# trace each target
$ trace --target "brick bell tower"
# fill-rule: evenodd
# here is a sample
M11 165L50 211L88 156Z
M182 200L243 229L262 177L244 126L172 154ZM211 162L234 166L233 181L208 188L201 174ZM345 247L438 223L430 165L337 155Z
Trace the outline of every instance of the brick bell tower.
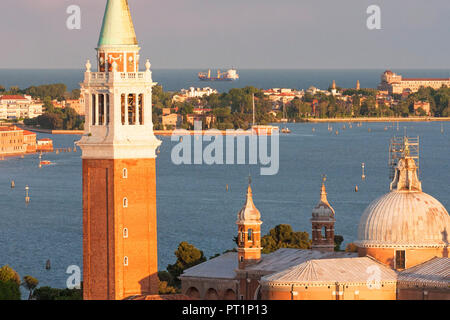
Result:
M262 224L260 212L255 206L253 201L251 185L251 180L249 177L249 183L247 193L247 198L243 208L239 211L236 224L238 225L238 263L239 269L245 269L246 266L256 263L261 259L261 224Z
M324 175L321 190L320 200L316 207L312 210L312 217L311 221L312 225L312 250L329 251L334 251L334 238L335 212L329 203L327 199L327 194L325 184L326 178Z
M86 63L85 79L81 86L81 91L85 101L86 115L85 132L78 144L82 150L83 180L83 291L84 299L123 299L131 296L145 294L156 294L158 290L157 265L156 192L156 173L155 166L156 150L161 143L154 135L152 120L152 76L150 69L150 63L147 59L145 72L139 72L139 50L127 0L108 0L97 50L98 72L92 72L90 61Z

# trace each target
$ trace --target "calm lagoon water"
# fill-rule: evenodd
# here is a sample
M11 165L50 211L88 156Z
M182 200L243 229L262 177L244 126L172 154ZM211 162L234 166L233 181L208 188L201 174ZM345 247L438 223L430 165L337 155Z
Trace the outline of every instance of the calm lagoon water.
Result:
M390 124L378 123L363 123L362 127L342 129L343 124L331 124L341 132L337 136L327 131L327 124L289 124L292 134L280 136L280 172L273 176L259 176L260 166L236 165L173 165L170 159L171 149L177 142L171 142L169 137L162 137L161 153L157 159L157 188L159 268L163 269L175 260L174 253L179 242L188 241L204 251L207 257L234 247L233 238L236 233L236 215L244 203L248 173L252 173L255 204L261 212L263 221L263 234L279 223L291 224L295 230L310 231L310 221L311 211L318 201L322 174L328 174L327 187L329 200L336 212L336 233L344 236L346 244L356 239L358 222L363 211L372 200L389 191L388 166L388 151L389 141L392 136L403 134L405 126L409 136L421 136L421 175L424 191L434 196L449 209L450 201L448 196L450 176L450 123L444 123L444 134L440 133L441 123L400 123L400 131ZM23 276L29 274L38 278L42 286L65 287L67 276L65 272L69 265L82 265L82 196L80 151L76 153L45 154L44 158L53 161L54 165L38 168L38 154L23 158L10 158L0 162L0 265L9 264ZM39 138L52 137L57 148L72 147L79 136L37 134ZM25 205L25 184L30 186L31 204ZM366 180L361 182L361 162L366 162ZM53 269L45 271L45 261L51 259ZM15 180L16 188L10 189L11 178ZM359 185L359 193L354 192L355 185Z

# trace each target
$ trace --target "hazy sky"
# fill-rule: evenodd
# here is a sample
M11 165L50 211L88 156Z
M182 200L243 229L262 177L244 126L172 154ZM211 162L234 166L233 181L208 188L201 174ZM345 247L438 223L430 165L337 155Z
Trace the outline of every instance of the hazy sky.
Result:
M154 68L212 68L233 66L240 68L450 68L450 43L449 39L450 21L450 0L239 0L129 0L138 40L142 49L141 59L149 58ZM1 0L0 29L0 68L82 68L87 58L93 59L103 16L106 0ZM82 11L81 30L70 30L66 29L67 7L74 4L80 6ZM380 5L382 30L367 30L367 7L373 4Z

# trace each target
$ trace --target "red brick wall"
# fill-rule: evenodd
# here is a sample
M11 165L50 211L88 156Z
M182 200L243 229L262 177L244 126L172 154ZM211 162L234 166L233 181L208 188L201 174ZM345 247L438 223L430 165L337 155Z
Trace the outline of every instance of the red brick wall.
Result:
M157 265L156 194L156 176L154 159L142 159L138 160L83 160L83 255L84 299L122 299L131 295L150 294L156 294L158 290ZM128 178L123 178L123 168L127 168ZM123 200L126 196L128 200L128 207L124 208ZM124 238L124 228L128 228L128 238ZM124 256L128 257L128 266L124 265Z

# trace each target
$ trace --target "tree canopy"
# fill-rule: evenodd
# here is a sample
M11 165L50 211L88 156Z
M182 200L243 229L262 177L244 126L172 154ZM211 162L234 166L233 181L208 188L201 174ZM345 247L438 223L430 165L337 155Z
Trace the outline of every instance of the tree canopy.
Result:
M178 284L179 282L178 278L184 270L206 261L206 257L204 255L203 251L199 250L193 245L186 242L181 242L178 247L178 248L175 252L175 256L177 257L177 261L172 265L168 264L167 270L174 280L174 282Z
M7 265L0 268L0 300L20 300L21 296L20 292L20 288L21 280L19 274L13 269Z
M295 232L290 225L285 224L281 224L270 230L268 234L262 237L261 241L261 245L263 248L262 253L267 254L275 251L281 248L288 248L307 249L311 249L311 241L307 232Z

